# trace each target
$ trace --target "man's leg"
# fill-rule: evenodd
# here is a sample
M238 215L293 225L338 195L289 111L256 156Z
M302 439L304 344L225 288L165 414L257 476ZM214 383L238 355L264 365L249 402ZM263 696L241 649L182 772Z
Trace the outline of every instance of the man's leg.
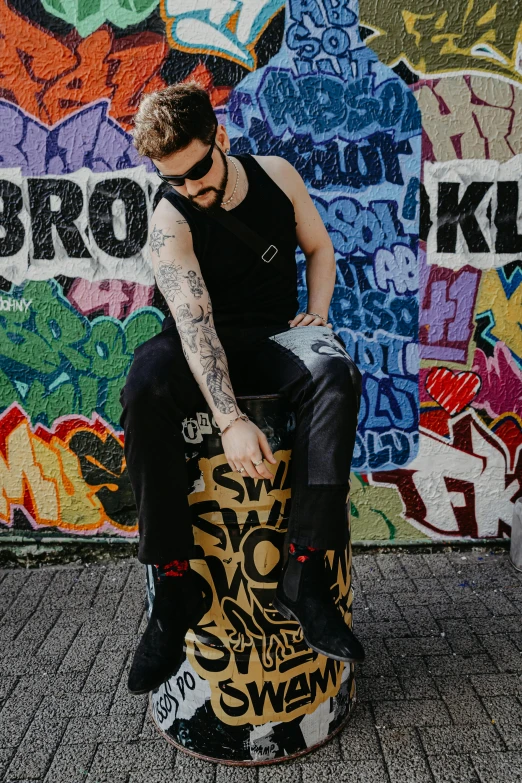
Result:
M350 467L354 447L361 390L361 376L338 335L325 327L310 326L291 328L264 339L253 354L249 371L254 379L258 373L260 391L267 393L276 390L288 397L296 411L296 427L291 466L292 497L289 525L290 554L280 581L274 606L286 616L295 618L301 623L306 640L312 648L331 657L351 661L364 659L364 650L334 606L325 578L324 554L326 549L345 550L349 535L347 509Z
M193 545L192 525L187 497L188 483L185 455L185 443L181 429L182 420L206 403L203 395L186 361L176 327L169 320L162 332L138 347L120 397L123 409L120 421L125 433L124 449L127 467L137 506L139 527L139 542L138 559L143 563L155 564L175 559L190 558Z
M190 569L188 561L192 554L193 543L192 524L187 496L188 480L185 457L185 443L181 429L183 419L205 403L203 395L186 361L176 327L171 319L163 324L167 328L138 348L121 395L123 410L121 421L125 436L125 452L127 467L137 506L140 532L138 558L142 563L154 564L156 573L155 594L152 612L146 629L135 653L128 680L129 690L133 693L144 693L158 686L176 671L182 661L185 632L199 621L204 612L202 588L198 574Z

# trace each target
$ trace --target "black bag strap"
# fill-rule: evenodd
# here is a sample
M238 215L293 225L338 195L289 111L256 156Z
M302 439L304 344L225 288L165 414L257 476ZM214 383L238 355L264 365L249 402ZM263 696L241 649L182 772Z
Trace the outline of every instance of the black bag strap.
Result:
M229 211L220 208L206 212L218 222L238 237L254 251L263 262L268 263L272 263L281 274L289 280L295 281L293 277L289 272L292 266L277 246L271 244L258 233L237 218Z

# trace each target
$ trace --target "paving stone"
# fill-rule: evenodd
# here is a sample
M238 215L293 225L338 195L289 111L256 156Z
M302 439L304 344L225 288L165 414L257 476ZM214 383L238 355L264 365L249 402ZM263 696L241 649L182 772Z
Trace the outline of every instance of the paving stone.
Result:
M259 767L258 772L258 779L259 783L302 783L302 775L303 765L278 764ZM310 783L318 783L318 779L310 775Z
M88 692L99 691L115 691L120 680L124 663L129 653L135 646L135 638L129 635L115 636L111 635L103 641L102 645L94 661L84 686L84 691Z
M10 676L6 675L0 677L0 698L2 701L6 699L13 690L18 680L17 676Z
M394 675L393 665L387 649L382 639L374 639L372 643L366 650L366 655L364 663L359 670L360 675L366 677L372 677L387 674Z
M12 695L18 696L26 694L40 695L44 697L50 694L55 697L67 696L78 693L82 688L86 677L86 673L68 672L61 674L54 672L49 674L27 675L19 678Z
M385 644L391 655L395 657L433 655L447 655L452 652L447 641L440 636L421 637L406 639L386 639Z
M176 753L174 747L162 739L137 742L120 742L104 743L99 745L92 763L90 773L96 778L104 774L109 775L113 773L122 773L134 771L141 769L172 769Z
M386 579L391 580L400 579L404 580L407 575L403 569L400 557L393 553L386 553L384 554L376 555L374 560L382 574Z
M522 726L518 725L507 725L501 721L496 727L506 746L510 750L517 751L522 748Z
M342 759L339 737L335 737L331 740L330 740L316 749L297 758L295 763L308 764L314 764L318 765L327 762L340 762Z
M374 620L379 622L383 620L388 621L401 621L404 619L400 610L392 597L384 595L373 595L367 597L369 610L369 616Z
M69 783L79 781L91 782L87 776L93 758L96 751L96 745L84 743L76 746L68 746L60 745L56 751L54 757L45 777L46 783Z
M181 751L177 753L174 768L174 777L179 778L185 783L213 783L216 777L216 769L217 765L192 756Z
M410 755L409 757L399 756L394 756L387 759L387 769L391 783L433 783L431 772L424 754Z
M493 672L488 674L472 675L470 679L475 689L480 696L489 697L504 695L515 695L522 696L522 674L501 674Z
M131 773L128 779L128 783L170 783L170 778L166 775L165 770L139 770ZM186 778L182 777L175 783L184 783L185 779ZM90 778L85 783L91 783ZM91 782L93 783L97 783L97 779Z
M93 716L86 720L83 716L70 719L61 743L65 745L72 744L109 742L128 741L139 738L143 722L142 715L131 716L127 715L124 719L119 715L103 715L101 716Z
M78 634L75 638L62 662L59 670L60 672L90 670L100 648L102 643L102 639L96 636L89 636L85 634L82 635Z
M440 579L446 577L451 578L455 576L456 570L454 566L445 553L434 553L430 554L419 555L426 564L433 575Z
M480 779L481 783L515 783L522 780L522 752L511 752L487 754L479 754L473 755L472 760Z
M7 747L1 748L0 746L0 776L4 774L8 767L12 758L16 751L15 747Z
M343 762L326 764L318 770L315 765L302 766L303 783L317 783L321 780L330 781L334 780L338 783L382 783L386 778L386 770L383 762L379 759L358 760L349 765ZM275 776L273 780L279 783L279 779Z
M438 678L437 683L438 689L443 698L449 712L454 723L460 724L487 723L491 721L481 701L477 696L470 682L462 678L448 677L450 678Z
M484 705L490 716L497 723L505 723L511 725L522 725L522 702L515 697L501 696L495 697L487 697L483 698Z
M102 577L97 593L98 595L105 594L110 594L121 593L124 589L130 575L130 562L128 561L116 564L110 566Z
M361 640L377 638L396 638L407 637L411 635L410 629L406 622L402 621L379 621L365 622L363 618L359 618L354 621L354 629Z
M424 700L408 701L398 701L382 702L374 704L374 711L376 724L391 727L431 726L451 724L451 720L445 705L441 700Z
M357 691L357 698L359 702L371 701L383 701L404 698L404 692L398 677L381 675L373 677L359 678L356 683Z
M416 637L421 636L429 636L440 635L441 629L432 614L429 607L423 606L414 606L416 607L404 606L401 610L411 632L412 636Z
M424 659L419 656L415 656L411 658L405 657L393 658L393 666L400 678L406 678L411 679L414 677L429 677L430 673Z
M483 648L476 634L472 632L467 622L462 619L440 619L439 623L444 634L444 637L449 644L453 652L462 655L470 655L482 652Z
M339 745L341 758L350 764L355 760L367 758L382 758L382 754L377 733L375 728L372 714L369 708L365 705L358 705L355 710L353 716L339 736Z
M467 726L460 725L448 727L444 726L421 727L419 731L422 742L428 755L453 754L474 752L479 748L491 752L504 749L502 740L493 726L486 725L482 726L477 725Z
M484 647L490 654L499 670L508 672L513 671L522 671L522 654L508 637L506 634L497 634L493 635L485 635L480 637Z
M502 592L495 592L483 591L480 595L480 599L491 612L494 616L509 615L514 615L518 618L520 617L520 613L516 607L509 600Z
M439 694L435 682L431 676L413 676L411 677L401 677L399 681L406 699L427 699L438 698Z
M46 659L50 658L62 661L73 642L80 628L79 623L75 623L66 625L55 624L37 651L37 657Z
M504 633L509 634L513 629L514 622L512 616L504 616L498 617L492 616L488 618L487 623L480 617L471 617L467 619L467 624L473 633L485 635Z
M111 714L126 714L133 715L137 713L144 714L147 708L148 702L148 694L138 695L134 695L129 692L127 686L128 673L131 665L131 659L129 655L125 662L117 689L110 710Z
M479 783L479 779L474 767L469 757L465 756L454 756L444 755L442 756L428 756L428 760L433 776L435 783Z
M256 783L257 779L257 769L250 767L234 767L227 765L227 766L219 764L216 768L216 783Z
M397 728L392 728L388 726L378 726L377 730L385 760L399 755L403 757L417 756L423 753L423 748L416 728L403 727Z
M7 778L42 778L45 774L52 761L55 752L58 746L67 722L66 718L43 722L36 718L28 729L13 758L6 774Z
M474 617L486 619L492 616L489 610L477 596L463 597L461 598L457 597L456 600L451 600L447 597L443 600L431 602L430 609L435 619L462 618Z
M402 567L411 578L430 578L434 573L430 568L427 561L417 554L400 554L400 562Z
M110 709L112 697L112 693L69 693L71 694L57 696L53 695L44 697L38 710L40 714L61 716L71 718L76 717L84 719L96 716L104 716L108 715Z
M5 702L0 713L0 747L18 746L26 732L42 699L41 693L26 693L22 695L16 694L16 689Z
M394 591L394 599L399 607L424 606L430 606L438 604L444 601L448 597L443 589L439 587L438 589L423 589L415 591L407 592L399 590ZM414 580L416 583L422 580Z
M429 673L434 677L459 675L464 676L475 674L491 672L493 668L493 663L487 654L480 654L468 656L459 656L454 653L453 655L440 655L426 656L426 661Z

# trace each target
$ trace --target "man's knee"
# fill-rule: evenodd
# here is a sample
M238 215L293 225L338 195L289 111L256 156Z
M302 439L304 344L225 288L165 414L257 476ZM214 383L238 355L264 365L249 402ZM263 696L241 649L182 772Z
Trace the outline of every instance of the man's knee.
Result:
M149 341L136 349L125 383L120 394L120 401L124 410L137 406L141 408L162 403L161 402L172 393L170 389L172 376L174 358L166 345L158 344L148 345L154 341Z
M362 385L362 376L356 365L349 358L333 355L325 355L322 362L320 374L329 390L334 393L340 400L347 399L351 402L356 402L358 410L361 395Z

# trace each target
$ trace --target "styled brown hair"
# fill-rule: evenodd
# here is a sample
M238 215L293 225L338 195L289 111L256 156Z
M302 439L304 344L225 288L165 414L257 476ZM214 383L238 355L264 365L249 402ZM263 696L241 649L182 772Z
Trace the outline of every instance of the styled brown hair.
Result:
M132 133L133 143L140 155L158 159L185 148L194 140L198 139L207 145L211 143L218 123L208 94L197 82L185 82L171 85L162 90L147 94L142 98L137 112L134 117L134 127Z

